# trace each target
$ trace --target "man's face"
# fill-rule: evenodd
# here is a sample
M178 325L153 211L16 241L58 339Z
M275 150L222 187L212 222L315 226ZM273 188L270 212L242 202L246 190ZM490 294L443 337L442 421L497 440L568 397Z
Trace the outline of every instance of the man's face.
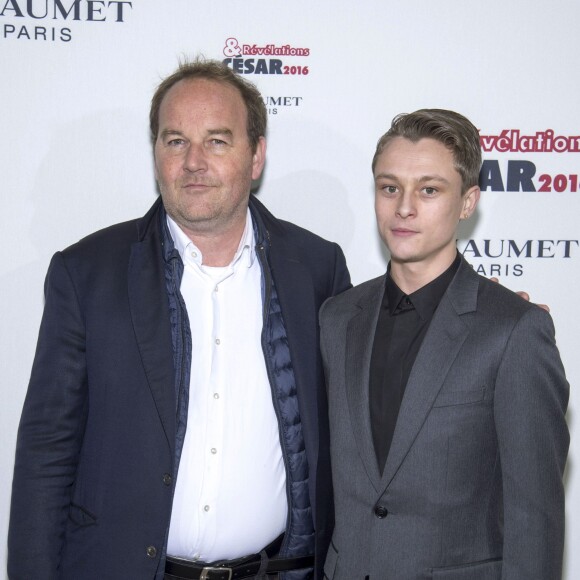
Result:
M396 137L387 145L378 158L374 171L375 187L375 209L380 235L390 251L393 264L416 264L435 277L451 264L456 254L455 236L459 219L471 215L479 198L479 187L472 187L462 196L462 178L455 168L452 152L435 139L425 138L415 143L403 137Z
M252 179L259 177L263 168L265 156L265 140L261 137L255 152L252 151L247 132L247 109L239 92L232 86L204 79L178 81L167 93L162 101L159 112L159 133L154 146L155 162L155 175L158 182L166 211L189 236L221 234L244 223Z

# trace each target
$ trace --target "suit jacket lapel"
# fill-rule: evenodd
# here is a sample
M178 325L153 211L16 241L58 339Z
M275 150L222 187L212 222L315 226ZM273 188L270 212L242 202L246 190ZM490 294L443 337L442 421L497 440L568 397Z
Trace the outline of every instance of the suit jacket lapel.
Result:
M457 273L442 299L435 313L414 364L404 394L391 446L383 474L381 485L382 490L389 485L417 436L442 386L446 376L469 332L469 328L460 316L476 309L477 299L478 279L471 267L463 260Z
M345 368L346 392L354 435L362 461L365 467L368 477L377 491L380 486L381 478L377 462L371 430L369 400L369 384L370 362L376 325L384 290L385 276L375 280L370 284L368 293L360 299L357 305L358 310L348 324L346 339L346 353Z
M176 407L174 389L175 380L167 295L165 286L160 234L156 215L149 227L150 231L141 241L133 244L128 271L128 294L131 315L137 342L145 372L158 413L165 432L170 449L174 450L175 440L175 419Z

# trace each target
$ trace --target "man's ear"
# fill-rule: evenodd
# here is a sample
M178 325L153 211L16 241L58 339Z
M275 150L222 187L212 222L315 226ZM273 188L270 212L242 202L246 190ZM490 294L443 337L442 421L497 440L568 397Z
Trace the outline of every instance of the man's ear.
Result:
M480 190L479 186L473 186L467 190L467 191L463 196L463 206L461 215L461 219L467 219L472 215L476 208L480 198Z
M156 152L155 148L156 142L154 142L152 148L153 167L154 171L154 176L157 183L159 180L158 170L157 166L156 157Z
M261 136L258 141L255 152L254 151L252 162L252 180L257 180L260 176L262 172L265 162L266 154L266 141L265 137Z

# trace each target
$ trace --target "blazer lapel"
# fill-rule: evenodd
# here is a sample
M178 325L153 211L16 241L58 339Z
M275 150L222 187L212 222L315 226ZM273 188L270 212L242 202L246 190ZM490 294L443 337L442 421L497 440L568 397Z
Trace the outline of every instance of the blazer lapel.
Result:
M149 225L153 231L141 241L133 244L128 271L128 291L130 310L137 342L146 376L170 449L174 450L175 440L175 407L173 353L169 320L167 293L165 287L160 235L156 218L154 224Z
M383 293L385 280L384 276L372 282L368 292L357 304L358 310L348 324L346 339L346 357L345 364L346 392L354 435L362 461L371 482L378 492L380 486L381 478L377 462L372 435L370 419L369 398L369 385L370 363L375 331Z
M477 302L478 277L464 260L437 308L414 364L406 387L395 429L392 443L386 463L381 484L383 490L389 485L413 443L426 419L450 369L469 332L469 326L460 318L463 314L475 311Z

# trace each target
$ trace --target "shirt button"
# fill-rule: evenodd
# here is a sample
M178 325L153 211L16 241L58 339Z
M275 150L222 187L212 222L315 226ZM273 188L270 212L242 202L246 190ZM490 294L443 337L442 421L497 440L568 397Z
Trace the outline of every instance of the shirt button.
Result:
M205 512L208 512L210 510L210 506L209 505L205 505L203 509L204 509Z
M218 292L219 288L217 285L216 285L214 289L214 292Z
M170 474L166 473L164 474L162 479L164 484L167 486L171 485L172 481L172 478Z
M214 399L219 399L220 397L218 393L214 393L213 395Z
M217 453L217 449L215 448L211 448L211 453L215 455Z
M191 251L191 255L193 258L197 258L197 253L193 251L192 253Z
M388 515L388 511L386 507L380 505L376 505L374 510L375 516L380 519L384 519Z
M153 546L148 546L146 550L146 553L149 558L155 558L157 554L157 551L155 547Z
M219 338L215 340L215 344L218 345L220 345L221 342Z

